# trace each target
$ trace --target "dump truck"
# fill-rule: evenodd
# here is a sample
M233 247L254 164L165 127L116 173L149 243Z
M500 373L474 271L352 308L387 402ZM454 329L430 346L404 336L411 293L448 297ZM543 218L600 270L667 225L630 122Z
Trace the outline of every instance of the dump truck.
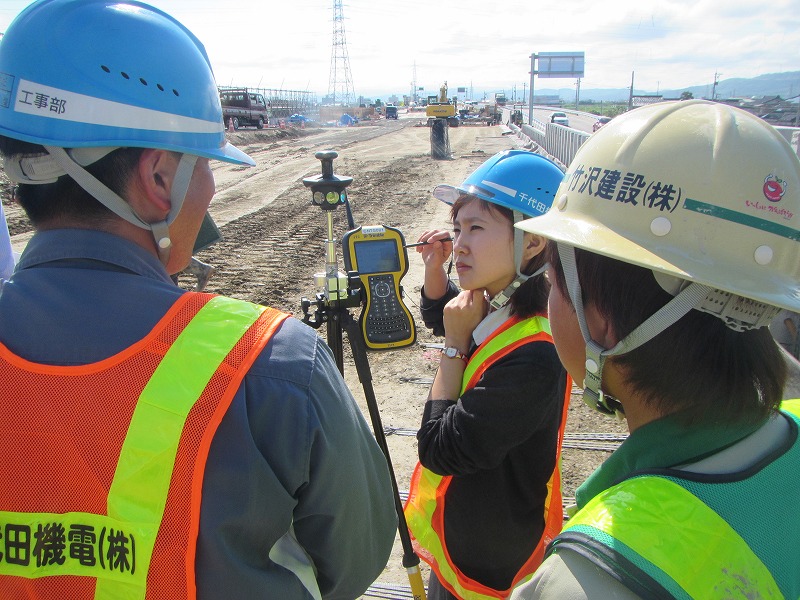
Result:
M223 121L226 127L232 123L234 129L238 130L241 125L250 125L262 129L269 120L269 106L262 94L250 92L247 88L229 88L220 91L220 100L222 105Z

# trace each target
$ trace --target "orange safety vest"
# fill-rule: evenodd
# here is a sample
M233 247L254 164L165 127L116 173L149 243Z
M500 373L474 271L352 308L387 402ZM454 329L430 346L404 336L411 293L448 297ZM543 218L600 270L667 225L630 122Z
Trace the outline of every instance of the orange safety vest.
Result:
M419 556L429 564L444 587L457 597L467 600L478 600L506 598L514 587L533 573L542 561L545 548L562 529L563 519L560 472L560 456L571 390L571 379L567 376L564 404L558 436L555 468L548 482L544 516L545 524L542 537L528 560L521 566L507 590L495 590L468 577L452 562L444 534L444 515L447 490L453 477L436 474L417 463L412 478L408 499L403 509L415 550ZM461 394L475 386L487 369L500 359L522 345L537 341L553 342L547 317L536 316L527 319L511 318L493 333L471 356L463 376Z
M212 294L184 293L144 339L100 362L77 366L38 365L18 357L0 343L0 447L2 482L0 486L0 598L138 599L195 599L195 557L204 469L212 438L250 366L288 315L271 309Z

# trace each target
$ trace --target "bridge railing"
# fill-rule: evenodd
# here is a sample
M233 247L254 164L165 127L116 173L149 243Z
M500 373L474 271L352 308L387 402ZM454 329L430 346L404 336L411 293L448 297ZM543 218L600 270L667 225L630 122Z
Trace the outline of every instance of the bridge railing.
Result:
M532 146L531 142L557 161L562 164L564 168L568 166L578 149L590 134L556 124L549 123L534 119L532 124L524 124L519 127L511 123L511 109L504 109L501 118L502 122L523 139L523 144L527 147Z
M533 145L553 158L565 168L570 164L578 149L591 134L567 127L534 119L532 124L525 123L520 126L514 125L511 121L512 109L507 108L502 111L501 121L523 140L523 146L533 149ZM789 143L793 150L800 156L800 128L779 126L775 128ZM527 121L527 115L523 113L523 119Z

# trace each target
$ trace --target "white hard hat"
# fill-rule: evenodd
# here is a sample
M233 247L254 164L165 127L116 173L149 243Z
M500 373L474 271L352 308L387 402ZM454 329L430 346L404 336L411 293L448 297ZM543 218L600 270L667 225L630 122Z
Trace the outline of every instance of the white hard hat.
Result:
M654 104L619 116L598 131L577 151L549 213L517 224L520 228L580 248L748 298L799 312L800 308L800 160L781 134L766 122L742 110L704 100ZM657 277L664 287L667 278Z

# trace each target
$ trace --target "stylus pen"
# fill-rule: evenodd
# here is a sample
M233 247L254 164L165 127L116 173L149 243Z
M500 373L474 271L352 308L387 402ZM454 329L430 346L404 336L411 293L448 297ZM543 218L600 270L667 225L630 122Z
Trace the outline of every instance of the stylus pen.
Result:
M453 239L449 237L447 238L430 241L420 242L408 244L404 245L405 248L408 248L420 246L431 244L437 241L442 242L454 241L453 240Z

